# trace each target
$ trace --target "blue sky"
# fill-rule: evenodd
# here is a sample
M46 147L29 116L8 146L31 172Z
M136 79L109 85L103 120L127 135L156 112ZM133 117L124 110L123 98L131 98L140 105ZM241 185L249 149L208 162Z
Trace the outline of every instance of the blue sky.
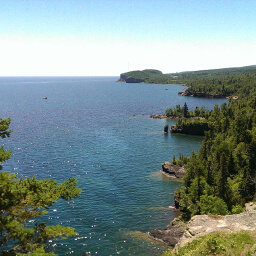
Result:
M256 64L256 1L216 0L154 0L128 0L57 0L2 0L0 4L0 76L19 75L79 75L83 76L108 75L118 75L129 70L140 70L148 68L160 69L163 73L251 65Z

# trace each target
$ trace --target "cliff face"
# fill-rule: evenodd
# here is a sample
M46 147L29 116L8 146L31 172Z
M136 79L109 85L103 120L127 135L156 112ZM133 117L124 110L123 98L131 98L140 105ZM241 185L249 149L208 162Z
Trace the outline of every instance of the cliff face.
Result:
M252 203L246 203L246 209L243 213L231 215L221 216L199 215L193 216L189 222L185 223L177 219L176 219L168 225L164 231L154 230L149 232L149 236L152 238L165 243L170 246L181 247L202 235L205 235L216 232L228 232L228 233L241 231L242 230L249 230L256 231L256 204Z
M144 79L137 78L133 77L127 77L126 75L122 74L121 73L120 78L118 81L120 82L133 83L140 83L144 82Z
M126 82L127 77L123 74L121 74L119 79L118 82Z

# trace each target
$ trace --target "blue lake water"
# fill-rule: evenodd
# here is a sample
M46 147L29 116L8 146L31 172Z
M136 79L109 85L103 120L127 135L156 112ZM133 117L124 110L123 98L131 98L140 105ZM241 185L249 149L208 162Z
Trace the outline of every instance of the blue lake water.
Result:
M178 214L170 207L173 203L173 195L181 183L171 181L159 172L162 162L171 160L174 154L178 157L179 153L189 156L192 150L198 151L203 137L194 136L163 134L163 128L165 124L173 125L175 121L162 119L158 120L149 118L149 114L162 114L168 108L187 103L190 110L197 106L212 109L215 104L221 104L226 99L206 99L178 96L178 92L185 89L179 85L129 84L116 82L119 77L2 77L0 81L0 118L12 117L11 128L13 132L10 138L1 141L6 149L12 149L12 157L4 165L4 171L16 172L23 177L52 178L60 182L70 177L75 177L78 181L78 185L83 191L79 197L69 202L60 200L50 208L44 219L48 224L60 224L74 227L78 236L62 240L49 242L51 248L60 255L159 255L168 248L147 238L145 233L155 228L163 229ZM49 99L42 99L45 95Z

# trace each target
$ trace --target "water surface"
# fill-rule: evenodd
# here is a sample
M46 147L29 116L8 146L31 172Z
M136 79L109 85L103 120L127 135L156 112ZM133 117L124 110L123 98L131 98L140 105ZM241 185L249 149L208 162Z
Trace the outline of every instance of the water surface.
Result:
M6 149L12 149L12 157L4 165L4 169L17 173L23 177L52 178L60 182L70 177L75 177L78 181L78 185L83 191L79 197L69 202L60 200L50 208L44 219L49 224L59 224L73 226L79 234L75 237L49 243L58 255L160 255L167 247L147 239L145 233L155 228L162 229L178 214L171 207L175 191L181 184L163 177L159 172L162 162L171 160L174 154L178 157L179 153L189 156L192 150L198 151L203 137L194 136L163 134L163 128L165 124L173 125L174 121L162 119L158 120L149 118L149 114L162 114L168 108L187 103L190 110L204 105L210 110L216 103L221 104L225 99L206 99L178 96L178 92L185 88L179 85L154 85L117 83L117 77L6 77L0 79L0 118L11 117L13 133L9 139L2 140ZM42 98L47 95L47 100Z

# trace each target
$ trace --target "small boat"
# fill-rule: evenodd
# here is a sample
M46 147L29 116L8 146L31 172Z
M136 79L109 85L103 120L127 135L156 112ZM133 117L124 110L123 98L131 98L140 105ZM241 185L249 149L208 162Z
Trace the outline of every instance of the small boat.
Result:
M43 96L43 99L47 99L46 95L44 98Z

